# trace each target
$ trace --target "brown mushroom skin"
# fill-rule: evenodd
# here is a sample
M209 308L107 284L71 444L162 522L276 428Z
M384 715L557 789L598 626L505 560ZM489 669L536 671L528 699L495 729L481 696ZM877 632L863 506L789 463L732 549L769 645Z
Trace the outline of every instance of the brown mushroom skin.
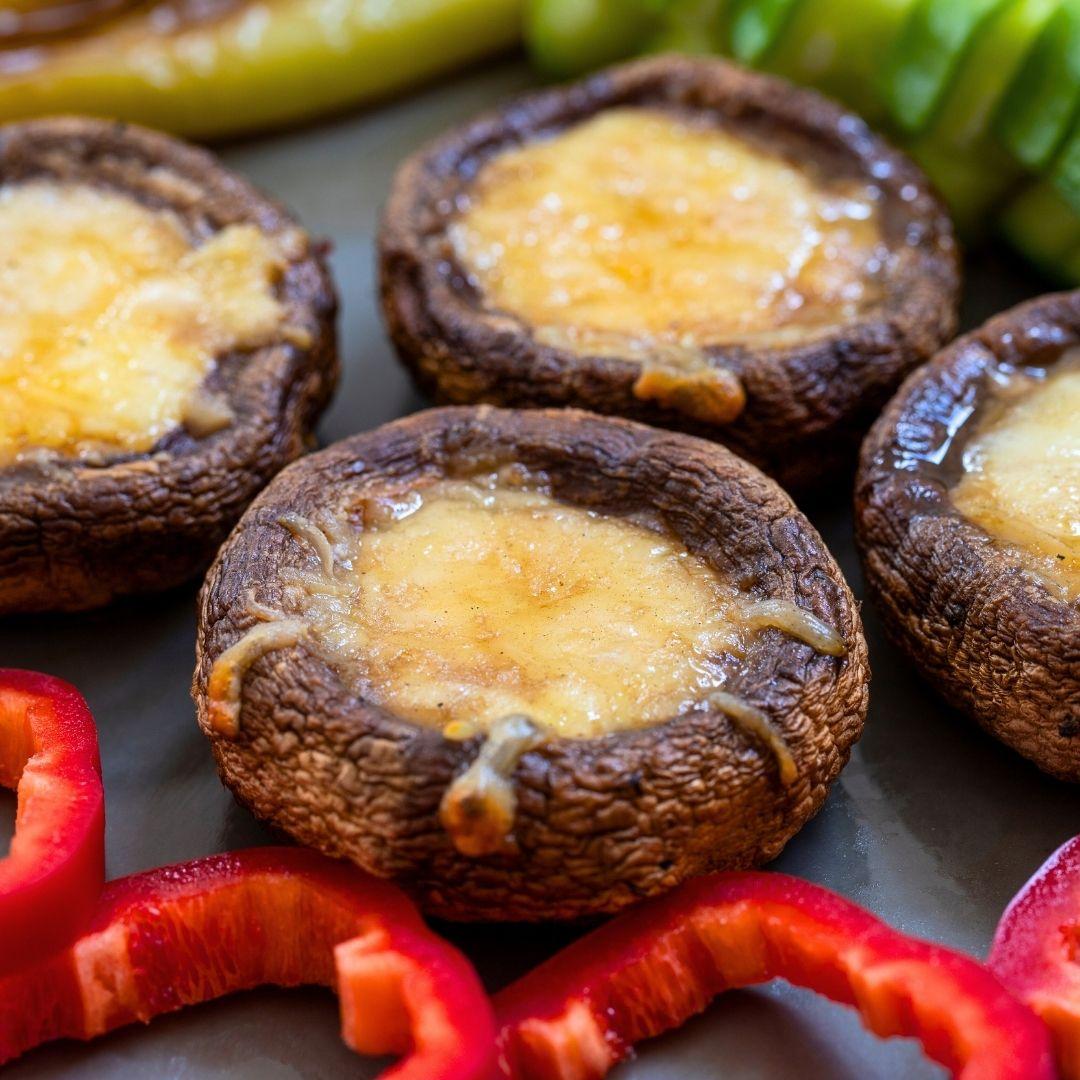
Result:
M1080 607L1056 595L1005 546L1000 546L952 505L948 469L936 460L952 439L958 413L976 405L988 391L991 371L1000 364L1018 367L1051 363L1063 349L1080 344L1080 292L1046 296L1003 313L955 343L910 377L866 438L856 489L856 528L866 584L890 638L950 704L979 723L985 730L1059 779L1080 781Z
M289 213L201 150L146 129L83 118L57 118L0 127L0 184L41 179L96 185L175 212L198 240L234 223L249 223L282 240L289 257L278 292L290 333L266 348L223 356L202 386L227 399L234 420L222 429L199 439L180 429L165 436L149 453L120 455L93 465L62 457L0 469L0 613L76 610L99 606L126 595L171 588L200 574L254 495L285 465L307 450L315 421L327 404L338 379L335 321L337 302L321 245L309 239Z
M433 914L460 920L544 920L613 911L711 868L753 866L771 860L819 808L863 728L869 671L858 611L843 577L815 531L776 484L717 444L574 410L514 411L482 407L434 409L345 440L286 469L255 502L219 554L201 593L193 695L223 780L246 806L296 839L406 885ZM488 462L509 459L548 476L554 497L609 513L656 513L685 545L755 595L795 599L841 633L849 648L844 658L828 657L776 630L760 631L760 645L733 666L729 690L768 713L782 729L799 770L793 784L781 784L774 756L719 712L701 709L657 726L586 739L552 738L522 757L514 774L517 805L512 851L478 858L459 854L439 821L440 803L448 786L478 754L479 739L453 743L436 730L407 722L354 694L308 642L266 654L246 671L236 738L218 735L210 721L207 685L214 661L256 623L247 599L252 585L263 607L279 600L281 571L302 566L310 556L279 523L282 512L314 513L383 486L441 474L462 460Z
M904 377L954 336L960 275L956 245L947 212L917 167L870 131L861 120L811 91L713 59L662 56L611 69L579 83L534 94L451 132L414 155L398 172L384 215L380 240L382 307L392 341L421 389L440 402L528 406L577 406L719 440L793 490L820 487L853 468L860 439ZM794 158L818 163L831 175L872 180L882 192L881 218L885 237L897 254L882 301L858 321L791 347L716 345L704 349L711 361L734 372L746 391L746 407L727 425L707 424L633 394L640 363L609 357L579 357L539 342L519 318L485 309L446 240L446 228L470 182L486 159L539 134L557 132L606 108L629 105L647 106L713 116L725 128L744 132Z

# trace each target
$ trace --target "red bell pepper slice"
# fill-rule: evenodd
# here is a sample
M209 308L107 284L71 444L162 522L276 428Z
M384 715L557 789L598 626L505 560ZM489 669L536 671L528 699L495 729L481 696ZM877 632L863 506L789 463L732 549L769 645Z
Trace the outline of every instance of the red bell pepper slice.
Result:
M488 1080L494 1065L494 1022L490 1004L470 963L426 928L411 902L396 887L304 849L259 848L218 855L108 883L89 929L62 953L0 979L0 1063L44 1042L60 1038L88 1039L121 1026L261 984L334 986L339 997L343 1038L355 1051L372 1054L400 1053L406 1056L382 1075L395 1080Z
M62 948L84 929L93 913L104 879L104 802L96 729L86 702L74 688L58 679L33 672L0 669L0 785L18 790L15 830L8 856L0 861L0 973L9 971Z
M880 1036L903 1035L918 1037L928 1055L966 1080L1048 1080L1055 1075L1046 1027L984 968L969 958L898 933L855 905L815 885L774 873L725 873L692 880L665 897L631 910L576 942L496 996L501 1070L517 1080L597 1080L629 1054L634 1043L674 1027L704 1008L718 991L782 978L858 1009L866 1026Z
M995 933L987 965L1014 994L1031 1007L1049 1026L1061 1074L1067 1078L1080 1078L1080 836L1065 843L1048 859L1008 905Z

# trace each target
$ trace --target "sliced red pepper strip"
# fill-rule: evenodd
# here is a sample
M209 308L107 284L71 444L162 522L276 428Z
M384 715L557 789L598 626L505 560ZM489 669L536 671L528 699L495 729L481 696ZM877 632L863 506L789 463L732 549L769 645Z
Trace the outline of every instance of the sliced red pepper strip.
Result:
M0 1063L57 1038L89 1039L116 1028L236 991L263 985L321 984L334 987L339 995L343 1039L360 1053L406 1055L382 1076L396 1080L487 1080L494 1066L494 1024L491 1006L470 963L425 927L411 902L394 886L307 850L281 847L226 853L108 883L90 928L66 950L32 967L0 979Z
M520 1080L597 1080L629 1054L634 1043L674 1027L703 1009L718 991L782 978L858 1009L866 1026L879 1036L904 1035L919 1038L927 1055L967 1080L1049 1080L1055 1075L1046 1027L976 961L894 931L862 909L820 887L777 873L726 873L692 880L668 895L622 915L578 941L495 997L502 1073Z
M96 729L86 702L74 688L57 678L30 672L0 668L0 786L17 789L16 824L9 854L0 863L0 973L7 972L62 948L84 929L93 913L104 879L104 802Z
M1065 843L1048 859L1008 905L997 928L989 955L988 966L1013 993L1028 1005L1049 1025L1061 1074L1068 1079L1080 1078L1080 836Z

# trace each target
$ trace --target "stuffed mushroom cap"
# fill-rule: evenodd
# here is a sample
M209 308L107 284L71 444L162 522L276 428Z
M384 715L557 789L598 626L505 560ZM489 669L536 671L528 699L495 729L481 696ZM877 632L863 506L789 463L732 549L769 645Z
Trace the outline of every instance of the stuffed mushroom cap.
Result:
M820 806L862 729L867 704L868 664L857 610L843 577L814 530L775 483L717 444L574 410L522 411L462 407L428 411L343 441L286 469L256 501L220 552L201 594L194 698L224 781L245 805L298 840L405 884L431 913L457 919L539 920L613 911L711 868L753 866L771 860ZM721 611L720 636L695 654L689 694L676 685L673 706L655 696L681 660L667 645L687 629L693 639ZM656 646L665 664L638 671L633 642L669 610L679 612ZM618 702L613 715L592 724L563 725L583 692ZM546 705L551 688L572 706L563 712Z
M0 564L0 612L72 610L99 606L121 596L169 588L201 573L250 500L280 468L304 452L337 380L334 291L320 244L310 239L290 214L204 152L150 130L73 116L0 127L0 233L8 259L0 289L5 318L0 354Z
M953 344L908 380L872 430L864 444L856 495L857 534L869 592L891 638L948 702L1052 776L1080 780L1080 447L1076 420L1080 406L1080 292L1036 299L1000 315Z
M576 83L527 96L446 134L415 154L398 172L385 212L380 240L382 308L397 351L421 388L441 402L534 406L578 406L718 439L792 489L825 488L854 463L860 438L906 374L940 348L955 332L959 277L956 246L947 212L916 166L870 131L862 121L817 94L719 60L664 55L617 67Z

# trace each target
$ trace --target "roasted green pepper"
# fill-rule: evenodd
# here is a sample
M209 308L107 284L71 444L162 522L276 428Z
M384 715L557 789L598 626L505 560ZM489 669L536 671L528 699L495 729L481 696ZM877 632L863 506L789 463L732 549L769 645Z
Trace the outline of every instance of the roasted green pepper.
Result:
M299 121L350 104L381 97L447 69L512 44L520 32L521 0L359 0L347 4L334 0L160 0L124 5L119 15L107 0L99 18L73 32L39 32L46 12L72 6L67 0L26 9L39 22L20 31L17 17L5 35L0 18L0 122L52 113L77 112L141 123L189 136L212 137Z
M534 61L548 74L562 76L577 74L628 56L647 47L652 35L658 31L670 0L530 0L526 9L526 34Z

